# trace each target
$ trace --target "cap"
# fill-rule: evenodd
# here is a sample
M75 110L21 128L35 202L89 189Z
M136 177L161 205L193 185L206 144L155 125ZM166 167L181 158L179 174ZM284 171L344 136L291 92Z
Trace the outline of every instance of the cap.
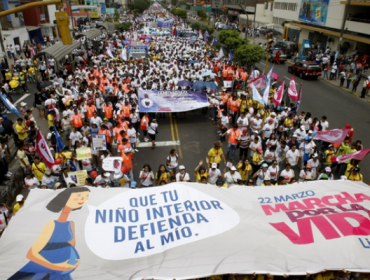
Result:
M330 167L326 167L325 170L327 172L331 172L332 171Z
M63 111L63 116L68 116L68 115L67 111Z
M257 134L260 133L256 130L255 130L252 132Z
M299 127L303 130L305 130L305 126L303 125L302 125Z
M307 136L303 139L307 141L311 140L312 139L308 136Z
M276 116L276 114L277 113L273 112L272 111L271 116Z
M236 171L237 170L235 166L231 166L230 169L232 171Z
M297 134L293 134L295 135L291 136L297 138L298 137Z
M269 122L273 122L275 121L271 118L267 121Z
M110 177L111 174L109 172L105 172L103 175L106 177Z
M339 178L342 180L347 180L347 177L344 175L343 175Z
M103 179L101 179L100 182L100 184L106 184L106 181Z
M260 117L261 117L261 115L259 113L255 116Z
M346 127L347 129L352 127L350 126L352 125L347 124Z
M21 194L20 194L16 196L16 202L19 202L23 200L24 196Z
M327 147L331 148L329 147L335 147L331 144Z
M321 174L321 179L328 179L328 175L327 174L323 174L322 176Z
M50 169L46 169L45 172L46 175L51 175L51 170Z
M314 158L318 157L318 154L316 153L314 153L312 157Z
M30 170L26 170L25 175L31 175L32 173L32 171Z
M19 104L23 107L27 105L27 103L23 102L22 102Z
M267 175L264 179L264 181L271 181L271 178L268 176Z
M257 150L258 152L262 153L263 152L262 147L258 147Z
M108 118L104 118L103 121L108 121Z
M211 168L217 168L217 163L212 163Z
M179 168L179 170L185 170L185 166L184 165L180 165Z
M312 168L312 166L309 162L306 166L306 168Z
M267 168L269 166L265 163L263 163L262 166L262 168Z
M213 94L212 92L211 96L215 96L214 92Z

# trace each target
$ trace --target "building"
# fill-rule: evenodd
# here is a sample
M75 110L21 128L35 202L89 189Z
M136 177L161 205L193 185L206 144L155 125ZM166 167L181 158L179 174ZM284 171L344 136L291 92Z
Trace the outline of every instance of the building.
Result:
M360 53L365 53L369 51L370 37L370 19L368 15L370 14L370 1L355 2L351 1L346 14L346 7L348 2L344 1L324 0L274 0L273 22L277 24L284 24L284 28L283 37L292 41L295 40L300 46L304 39L309 39L311 44L320 44L320 48L324 49L329 46L332 50L336 50L339 43L340 34L343 22L344 26L343 38L340 46L340 51L345 54L350 54L357 48Z
M258 4L262 4L266 1L264 0L222 0L223 2L223 7L225 7L225 12L227 11L228 20L231 22L238 22L239 18L239 15L243 14L248 15L249 18L254 16L255 11Z

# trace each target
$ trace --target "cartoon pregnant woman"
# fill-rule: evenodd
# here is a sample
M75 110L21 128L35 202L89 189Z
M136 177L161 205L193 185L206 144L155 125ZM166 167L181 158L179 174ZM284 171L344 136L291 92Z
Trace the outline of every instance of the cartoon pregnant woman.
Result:
M57 195L54 199L50 201L46 207L50 211L57 213L61 212L59 219L47 222L35 243L31 247L26 256L30 261L21 269L8 279L11 280L39 280L43 279L52 280L68 280L72 279L70 274L80 265L80 258L75 248L76 243L75 238L75 229L74 222L67 221L70 212L79 209L86 203L89 198L89 189L85 187L67 188Z

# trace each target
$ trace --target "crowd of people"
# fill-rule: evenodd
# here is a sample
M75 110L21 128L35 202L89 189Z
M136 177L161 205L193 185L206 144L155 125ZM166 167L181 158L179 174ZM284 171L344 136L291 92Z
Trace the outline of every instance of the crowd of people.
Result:
M327 143L313 139L317 132L330 130L329 120L325 115L313 117L310 112L299 111L295 103L275 105L271 98L278 88L277 80L272 83L269 102L266 106L253 100L249 83L252 76L256 77L260 74L256 69L251 76L244 67L220 57L209 42L167 35L156 35L149 42L140 38L141 23L136 22L131 15L132 25L129 31L111 33L106 31L97 39L101 44L96 50L88 39L76 56L81 56L74 70L67 56L58 73L54 61L48 61L50 71L46 70L45 61L39 60L33 74L25 73L25 86L36 81L38 90L34 95L34 111L23 101L19 109L21 116L14 125L5 114L1 119L1 134L13 136L18 146L17 158L25 173L24 189L42 188L47 189L67 188L77 186L68 173L85 169L88 173L85 184L92 187L107 188L121 186L135 188L158 186L174 182L194 182L225 187L237 185L260 186L295 184L315 180L340 180L363 181L358 161L350 160L341 164L332 163L330 158L363 149L361 141L354 138L354 129L348 124L350 131L342 144ZM207 89L209 107L201 109L218 128L213 146L197 166L185 167L175 149L171 149L160 166L151 166L150 161L142 167L138 177L134 177L133 162L139 150L138 143L151 141L151 148L155 149L159 123L154 112L149 114L140 112L138 90L190 90L192 86L183 82L208 81L216 84L220 90ZM35 150L35 143L40 126L40 122L48 122L48 131L43 131L58 164L49 169ZM106 149L99 151L92 149L92 158L77 160L77 148L92 148L92 136L98 134L106 136ZM122 56L123 48L134 41L145 44L148 52L148 60L133 59L128 51L127 57ZM114 156L122 157L122 173L119 179L113 173L103 169L102 164L105 159ZM1 183L13 175L8 170L8 160L5 137L1 142L1 166L3 171L0 176ZM21 62L8 71L12 77L24 71ZM179 20L176 24L186 30L187 25ZM59 134L64 143L64 148L60 147L58 140ZM223 81L232 81L231 86L223 87ZM34 68L34 60L30 59L29 70ZM3 92L9 80L5 74ZM205 76L201 74L210 71L214 74ZM39 118L35 121L36 110Z

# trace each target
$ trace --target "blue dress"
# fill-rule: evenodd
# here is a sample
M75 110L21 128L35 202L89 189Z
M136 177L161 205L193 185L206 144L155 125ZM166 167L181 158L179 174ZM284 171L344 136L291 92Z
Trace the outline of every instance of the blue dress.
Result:
M77 263L79 256L75 248L68 243L73 239L73 233L70 226L70 221L62 223L54 220L55 228L50 239L44 248L40 252L39 254L51 263L62 263L69 259L68 265L69 264L73 265ZM55 271L40 265L32 261L30 261L22 268L7 280L40 280L44 279L57 280L70 280L72 279L70 275L74 270L62 271Z

